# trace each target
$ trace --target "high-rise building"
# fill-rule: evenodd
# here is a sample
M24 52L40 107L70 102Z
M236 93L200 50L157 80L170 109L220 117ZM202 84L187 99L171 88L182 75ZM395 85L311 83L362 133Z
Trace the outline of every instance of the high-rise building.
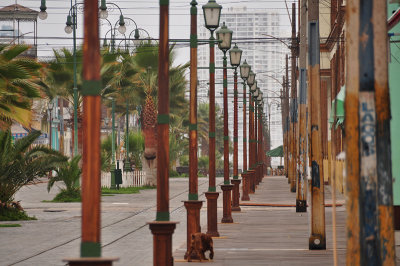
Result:
M285 73L284 68L285 54L289 52L281 41L274 38L280 38L282 34L282 28L280 22L280 15L275 11L269 11L266 9L251 9L243 8L234 8L222 9L220 23L225 22L226 26L233 31L233 35L232 48L236 42L238 47L243 50L242 64L246 58L248 64L251 65L253 71L257 74L256 79L260 88L263 92L265 105L264 109L267 116L268 110L271 110L271 149L283 144L282 137L282 126L280 106L280 95L282 76ZM222 91L223 91L222 80L223 82L222 69L217 69L222 66L223 53L216 46L216 102L222 109L223 105ZM230 138L233 140L233 70L228 69L228 106ZM199 71L199 81L200 83L198 91L199 102L208 102L208 91L209 71L203 69ZM239 108L239 168L242 168L243 136L243 109ZM208 66L209 62L209 45L199 45L198 58L199 66ZM204 19L202 18L199 28L199 39L207 39L211 36L209 32L204 26ZM238 88L239 94L239 107L242 107L243 85L238 68L239 82ZM272 166L281 164L279 158L272 159ZM230 66L229 55L227 53L228 61L228 66Z

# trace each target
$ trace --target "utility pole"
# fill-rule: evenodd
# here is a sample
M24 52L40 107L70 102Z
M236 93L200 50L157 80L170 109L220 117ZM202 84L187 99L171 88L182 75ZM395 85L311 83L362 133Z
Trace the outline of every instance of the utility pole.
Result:
M189 124L189 191L188 200L184 202L184 204L187 210L187 250L184 256L185 260L189 258L194 259L200 259L196 253L189 254L191 243L192 234L196 233L201 231L200 224L200 210L203 202L198 200L198 160L197 156L198 146L197 123L197 82L198 78L197 73L197 54L198 50L197 33L197 2L193 0L191 2L191 12L190 10L191 17L190 48L190 101Z
M309 80L311 100L310 104L311 106L311 163L312 167L311 172L311 176L312 180L311 185L311 234L309 240L309 249L326 249L325 211L324 198L324 181L322 169L322 155L321 151L322 141L321 130L320 97L320 46L319 23L319 0L308 0L308 24L309 34L308 47L309 51L308 54L309 58L308 62L309 72Z
M300 3L300 49L299 53L300 83L299 81L300 89L300 95L299 99L300 103L299 126L299 147L298 170L296 204L296 212L307 212L307 177L307 164L306 166L307 158L307 132L306 117L307 95L307 78L306 61L307 35L306 37L307 31L307 0L301 0Z
M297 85L296 70L297 62L296 64L297 51L296 53L297 48L296 27L296 7L295 3L292 3L292 20L291 55L291 112L290 116L291 116L290 122L291 128L291 167L290 192L296 192L297 162L297 136L296 132L297 122Z
M347 75L345 112L347 175L348 215L356 215L352 219L348 216L347 221L347 265L395 265L394 227L393 214L390 132L390 111L388 82L387 9L386 1L370 0L350 0L347 4L346 14L349 27L347 34L347 68L351 67L353 71Z

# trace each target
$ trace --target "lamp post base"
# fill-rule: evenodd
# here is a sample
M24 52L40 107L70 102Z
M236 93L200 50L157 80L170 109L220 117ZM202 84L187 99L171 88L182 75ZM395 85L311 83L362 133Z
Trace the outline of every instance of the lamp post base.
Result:
M240 194L239 190L239 186L241 182L241 180L237 179L232 179L231 182L232 183L234 187L233 186L232 203L232 211L241 211L241 209L239 205Z
M188 259L190 256L190 258L195 260L199 259L197 253L195 253L189 254L189 252L191 244L191 240L192 234L196 233L201 232L200 219L200 210L202 206L203 202L202 201L194 200L184 201L184 206L186 207L187 213L187 250L184 256L184 259Z
M242 191L243 193L241 199L243 201L250 201L249 192L249 174L247 171L246 173L242 173L242 178L243 182L242 185Z
M254 170L248 170L249 187L249 194L254 194L255 192L255 181L256 171Z
M218 231L217 220L217 200L219 196L219 192L206 192L205 195L207 199L207 234L211 235L213 237L219 237L220 235Z
M152 222L149 222L149 227L153 235L153 266L172 266L174 261L172 255L172 235L176 227L177 222L163 221L156 221Z
M232 213L231 198L231 192L233 188L233 185L221 185L221 188L223 192L223 216L221 222L224 223L233 223Z
M81 258L68 258L63 260L63 262L68 262L66 263L70 266L110 266L114 264L112 262L120 260L117 258L110 258L92 257L85 257Z

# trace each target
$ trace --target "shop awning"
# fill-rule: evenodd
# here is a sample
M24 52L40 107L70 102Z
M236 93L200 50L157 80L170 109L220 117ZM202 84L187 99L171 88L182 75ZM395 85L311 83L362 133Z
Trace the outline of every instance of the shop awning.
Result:
M334 122L335 109L337 109L336 112L336 120L335 127L339 126L339 125L343 124L344 120L345 112L344 108L345 94L345 86L342 86L339 92L336 97L332 102L332 105L329 120L328 120L331 125L334 124L335 120Z
M266 153L268 155L266 156L273 157L282 157L284 156L283 149L283 145L281 145L276 148L271 150Z

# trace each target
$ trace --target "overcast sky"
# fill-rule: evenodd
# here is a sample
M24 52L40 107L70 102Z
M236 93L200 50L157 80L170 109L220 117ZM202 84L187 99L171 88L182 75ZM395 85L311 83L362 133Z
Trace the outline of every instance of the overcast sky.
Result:
M47 6L48 18L45 20L38 20L38 53L40 59L45 59L52 55L52 49L58 49L62 47L67 47L72 49L72 34L65 34L64 29L66 20L71 3L67 0L47 0ZM124 16L135 20L139 28L144 28L150 33L151 37L158 38L159 24L159 0L114 0L112 2L118 5L121 9ZM190 4L191 0L170 0L170 38L184 38L188 39L190 35L189 29L190 19ZM217 0L217 2L223 6L222 12L224 12L224 8L233 7L241 7L245 6L249 9L265 9L274 11L280 14L284 33L289 33L290 29L290 24L288 14L284 0ZM16 3L39 11L40 0L1 0L0 8ZM189 60L188 48L180 48L178 51L177 63L183 63ZM109 19L113 24L119 19L119 10L110 10L109 15ZM33 31L33 25L25 23L21 27L21 34ZM77 32L78 38L82 38L82 13L79 13L78 28ZM198 2L199 16L203 16L201 6L207 3L207 0L202 0ZM106 24L101 27L101 38L111 28ZM291 9L292 2L298 2L291 0L287 0L287 6ZM127 33L132 31L135 27L127 25ZM5 25L5 22L0 22L0 25ZM26 34L27 38L33 34ZM78 39L78 44L82 41Z

